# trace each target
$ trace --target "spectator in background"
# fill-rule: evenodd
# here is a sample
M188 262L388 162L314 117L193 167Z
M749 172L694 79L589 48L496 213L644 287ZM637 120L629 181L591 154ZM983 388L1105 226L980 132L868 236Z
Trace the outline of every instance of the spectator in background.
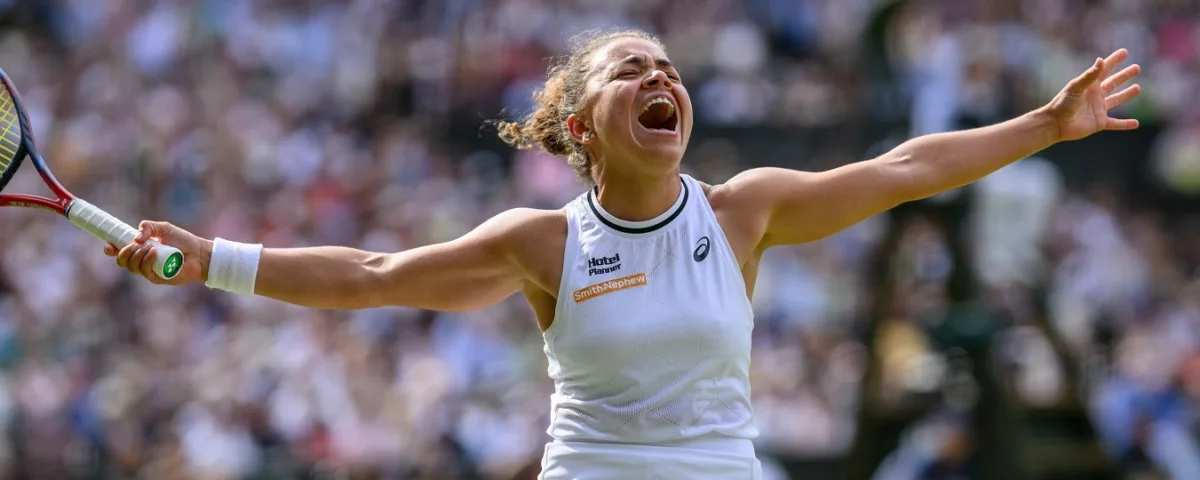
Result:
M568 33L599 25L637 25L658 33L689 78L702 113L688 163L713 182L748 164L795 162L736 135L738 125L777 126L792 136L850 143L844 133L880 120L870 82L864 81L860 40L878 11L868 0L639 1L143 0L0 2L0 66L16 77L42 147L62 182L121 218L168 218L198 233L287 245L335 243L389 251L452 238L498 211L519 205L558 205L581 190L565 166L530 152L510 154L478 140L478 123L505 108L520 111ZM396 474L460 471L506 478L540 455L549 386L531 314L517 301L465 317L396 309L334 314L293 309L275 302L210 294L202 289L154 289L129 282L75 227L40 211L0 211L0 379L0 420L12 434L0 444L0 473L50 479L68 469L114 471L156 478L338 469ZM943 131L966 115L984 120L1005 110L1025 110L1056 90L1096 52L1127 44L1161 97L1141 99L1129 109L1170 129L1155 154L1172 185L1187 192L1196 71L1196 4L1137 0L1091 1L1081 22L1075 0L923 1L891 22L890 62L910 103L911 132ZM1051 295L1053 321L1080 353L1103 351L1098 331L1108 328L1119 341L1148 317L1169 325L1182 355L1195 356L1199 315L1195 306L1198 222L1137 222L1119 199L1085 195L1035 158L980 184L976 253L988 284L1032 290L1012 297L1025 307L1038 293ZM867 267L888 221L880 217L816 244L773 252L764 260L756 299L754 386L764 449L784 455L845 455L853 431L868 339L859 337L877 282ZM26 170L7 188L36 192L38 181ZM1041 287L1027 275L1053 271L1053 285ZM1024 361L1035 371L1049 356L1030 353ZM1199 396L1190 391L1181 411L1192 415ZM926 259L937 268L937 241L929 241ZM913 344L928 333L912 322ZM814 158L841 158L812 146ZM1144 390L1145 378L1119 380ZM1165 298L1155 313L1144 307Z

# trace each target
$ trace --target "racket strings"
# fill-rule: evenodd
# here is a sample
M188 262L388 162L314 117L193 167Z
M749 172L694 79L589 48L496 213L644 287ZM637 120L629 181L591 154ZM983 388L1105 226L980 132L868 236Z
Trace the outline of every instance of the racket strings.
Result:
M0 88L0 173L6 170L17 156L21 140L20 125L12 97L6 88Z

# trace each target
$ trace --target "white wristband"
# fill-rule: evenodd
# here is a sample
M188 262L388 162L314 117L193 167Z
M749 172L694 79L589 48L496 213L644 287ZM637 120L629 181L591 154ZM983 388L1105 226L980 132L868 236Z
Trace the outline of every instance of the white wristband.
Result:
M248 244L229 241L221 238L215 238L212 253L209 264L208 277L205 283L209 288L221 290L243 295L253 295L261 252L264 247L260 244Z

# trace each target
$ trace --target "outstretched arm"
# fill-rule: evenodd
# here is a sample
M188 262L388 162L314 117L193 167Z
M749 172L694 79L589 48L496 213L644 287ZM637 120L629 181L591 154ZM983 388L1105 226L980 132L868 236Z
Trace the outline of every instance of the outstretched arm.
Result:
M724 187L735 205L746 210L764 212L760 247L802 243L822 238L903 203L924 198L971 183L1007 165L1059 142L1080 139L1102 130L1127 130L1137 128L1137 120L1109 118L1108 111L1137 96L1141 89L1137 84L1116 93L1117 89L1140 73L1140 67L1134 64L1113 75L1108 75L1129 56L1123 48L1106 59L1098 59L1092 67L1071 82L1047 105L1015 119L982 128L923 136L908 141L880 157L824 172L810 173L774 168L750 170L730 180Z
M345 247L325 246L305 248L263 249L254 294L308 307L338 309L355 309L379 306L405 306L436 310L471 310L493 305L519 291L524 282L521 271L504 246L505 232L521 220L511 213L491 219L466 235L449 242L420 247L396 253L373 253Z
M520 290L525 283L524 269L514 254L525 237L546 229L549 212L526 209L514 209L494 217L467 234L453 241L421 247L397 253L373 253L346 247L262 248L252 287L255 294L306 307L330 309L358 309L382 306L402 306L445 311L471 310L494 305ZM118 264L156 283L185 284L211 280L209 269L214 243L166 223L144 221L138 241L120 250L108 247L105 252L117 258ZM187 260L182 272L174 280L165 283L151 271L155 254L149 244L141 243L148 235L182 250Z

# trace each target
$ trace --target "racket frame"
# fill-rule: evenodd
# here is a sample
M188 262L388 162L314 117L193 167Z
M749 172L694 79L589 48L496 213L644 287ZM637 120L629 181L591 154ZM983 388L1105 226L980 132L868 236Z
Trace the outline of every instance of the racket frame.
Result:
M0 194L0 207L7 206L28 207L46 209L66 217L71 202L76 198L60 184L46 166L44 161L35 151L32 162L47 186L55 195L58 199L53 199L36 195L20 194ZM9 166L15 170L16 166Z
M10 182L26 156L30 157L36 169L46 185L57 198L53 199L36 195L0 193L0 207L9 206L36 208L52 211L67 218L82 229L101 239L120 247L119 243L127 244L132 242L137 230L84 200L79 200L60 183L50 170L45 161L37 150L32 128L25 111L19 93L6 73L0 68L0 82L12 99L10 107L16 111L22 140L15 153L14 159L0 175L0 192ZM159 254L154 265L155 273L161 278L170 280L179 272L183 263L182 253L174 247L163 245L155 240L151 239ZM0 112L0 118L6 117L6 112ZM72 212L72 207L78 207L79 212Z
M15 206L41 208L53 211L65 216L70 203L75 197L62 186L50 171L42 157L29 146L36 144L33 132L18 91L12 83L7 73L0 69L0 81L7 92L13 99L10 106L15 112L22 140L14 154L12 162L0 176L0 192L4 189L21 166L26 156L30 157L41 177L58 199L52 199L34 195L0 193L0 206ZM0 112L1 119L9 112Z

